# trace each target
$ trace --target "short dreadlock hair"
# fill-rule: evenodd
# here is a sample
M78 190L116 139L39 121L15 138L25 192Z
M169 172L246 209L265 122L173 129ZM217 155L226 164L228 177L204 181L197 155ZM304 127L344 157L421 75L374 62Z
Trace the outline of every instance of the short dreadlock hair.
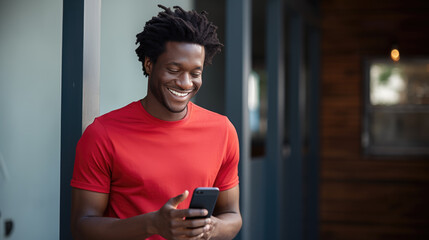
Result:
M191 43L199 44L205 48L205 64L211 64L211 60L217 53L221 51L222 44L219 41L216 31L217 27L207 19L205 11L198 13L194 10L190 11L186 11L178 6L174 6L174 11L162 5L157 5L164 10L147 22L142 32L136 35L137 39L135 44L139 43L139 46L136 50L139 60L144 64L145 57L148 57L154 64L160 54L164 53L166 42L171 41ZM143 65L143 71L145 76L149 76L148 75Z

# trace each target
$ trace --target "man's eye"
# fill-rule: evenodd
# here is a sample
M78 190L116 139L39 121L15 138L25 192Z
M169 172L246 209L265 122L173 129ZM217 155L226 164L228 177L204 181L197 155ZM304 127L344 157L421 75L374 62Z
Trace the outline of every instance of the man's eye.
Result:
M172 73L176 73L180 71L177 69L168 69L168 71Z
M192 73L192 75L191 73L192 77L196 78L201 76L201 73Z

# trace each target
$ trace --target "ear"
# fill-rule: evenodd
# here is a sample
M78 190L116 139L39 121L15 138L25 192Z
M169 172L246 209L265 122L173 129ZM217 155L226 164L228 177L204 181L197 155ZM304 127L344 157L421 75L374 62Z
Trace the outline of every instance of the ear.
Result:
M150 61L149 57L145 57L144 63L144 67L148 75L150 76L152 71L153 64L151 60Z

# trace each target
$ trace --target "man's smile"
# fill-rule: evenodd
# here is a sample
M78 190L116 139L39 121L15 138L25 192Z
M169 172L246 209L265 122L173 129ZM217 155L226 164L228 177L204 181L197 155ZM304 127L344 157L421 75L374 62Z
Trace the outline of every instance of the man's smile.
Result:
M192 91L182 92L177 91L170 88L166 88L174 95L180 97L184 97L190 94Z

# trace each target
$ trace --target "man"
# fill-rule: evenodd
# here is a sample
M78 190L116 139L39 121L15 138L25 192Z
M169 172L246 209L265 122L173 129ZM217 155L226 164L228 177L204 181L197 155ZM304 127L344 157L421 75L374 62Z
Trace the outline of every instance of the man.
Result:
M144 75L148 76L148 89L146 97L95 119L85 131L77 146L73 177L71 182L72 190L72 231L75 239L232 239L239 231L242 223L239 207L238 167L239 151L236 131L227 118L199 107L190 101L202 85L203 68L221 48L216 32L216 27L206 19L205 12L199 14L194 11L186 11L176 6L174 11L160 5L164 10L147 22L143 31L136 36L139 47L135 50L143 66ZM212 187L218 187L220 191L213 215L209 218L187 218L207 216L207 209L188 209L190 200L189 192L198 187Z

